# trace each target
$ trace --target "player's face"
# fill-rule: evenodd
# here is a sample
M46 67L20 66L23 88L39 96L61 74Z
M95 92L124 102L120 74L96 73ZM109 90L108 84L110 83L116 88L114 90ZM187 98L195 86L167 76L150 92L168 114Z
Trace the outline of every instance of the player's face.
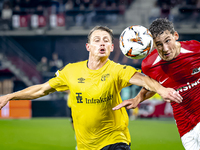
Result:
M159 54L159 55L163 60L168 61L172 60L173 59L178 56L178 55L180 51L180 45L178 41L177 43L177 41L179 37L178 33L176 32L173 34L171 34L168 30L164 32L160 35L155 38L154 41L155 46Z
M111 51L112 53L114 46L112 43L112 39L109 33L105 31L99 30L97 30L93 32L90 38L90 43L87 43L86 46L87 50L91 53L89 54L95 57L109 57Z

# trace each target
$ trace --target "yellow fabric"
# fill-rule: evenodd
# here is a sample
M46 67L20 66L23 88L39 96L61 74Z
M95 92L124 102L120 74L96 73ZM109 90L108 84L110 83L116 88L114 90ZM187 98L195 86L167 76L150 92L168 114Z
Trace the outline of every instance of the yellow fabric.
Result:
M72 99L70 97L70 93L68 93L67 104L70 109L72 104Z
M106 64L101 68L97 70L91 70L87 68L87 61L77 62L79 63L68 64L63 70L56 73L57 77L50 79L49 82L50 86L58 91L64 91L70 89L71 106L72 110L72 114L77 141L77 145L79 150L98 150L102 148L107 145L112 144L119 142L123 142L129 144L131 140L128 128L128 116L125 108L115 111L111 109L122 102L120 95L121 89L125 87L130 85L128 82L133 75L137 70L130 66L121 65L109 60L108 60Z
M162 101L163 100L161 96L157 93L148 100L158 100Z

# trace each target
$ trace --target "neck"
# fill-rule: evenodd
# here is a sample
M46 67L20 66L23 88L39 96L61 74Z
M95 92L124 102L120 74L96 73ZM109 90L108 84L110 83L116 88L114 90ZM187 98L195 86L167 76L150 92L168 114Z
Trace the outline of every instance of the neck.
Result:
M176 42L176 45L177 49L175 57L177 57L180 53L181 49L181 45L180 42Z
M102 58L97 60L95 59L89 58L88 61L88 68L92 70L97 70L104 66L105 64L108 60L108 58Z

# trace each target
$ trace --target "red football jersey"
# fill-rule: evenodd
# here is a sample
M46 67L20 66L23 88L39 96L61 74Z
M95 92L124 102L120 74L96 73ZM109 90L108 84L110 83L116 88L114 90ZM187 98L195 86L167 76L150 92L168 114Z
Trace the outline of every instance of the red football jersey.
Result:
M189 41L181 41L181 49L180 53L177 57L170 61L166 61L162 60L158 54L157 50L152 51L142 62L142 69L143 73L147 75L156 80L165 87L169 87L173 88L178 91L183 98L183 102L179 104L174 102L171 103L173 110L174 116L179 132L180 136L182 136L186 133L190 131L200 120L200 63L200 42L193 40Z

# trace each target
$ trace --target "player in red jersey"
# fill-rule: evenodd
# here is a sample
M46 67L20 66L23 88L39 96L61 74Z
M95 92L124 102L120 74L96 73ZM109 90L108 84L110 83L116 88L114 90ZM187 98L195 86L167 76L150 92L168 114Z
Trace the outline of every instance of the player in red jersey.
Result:
M156 80L161 84L166 87L170 87L174 89L180 93L183 98L182 103L171 102L173 109L174 116L183 145L186 150L200 150L200 91L199 93L200 86L200 42L194 40L186 41L177 41L179 37L178 33L174 29L172 22L168 20L163 18L159 18L152 22L149 29L153 36L154 41L154 45L157 50L152 51L142 62L142 71L147 75ZM115 110L120 108L124 106L129 109L134 108L141 102L155 94L154 92L151 92L143 88L140 92L135 98L125 101L113 109Z

